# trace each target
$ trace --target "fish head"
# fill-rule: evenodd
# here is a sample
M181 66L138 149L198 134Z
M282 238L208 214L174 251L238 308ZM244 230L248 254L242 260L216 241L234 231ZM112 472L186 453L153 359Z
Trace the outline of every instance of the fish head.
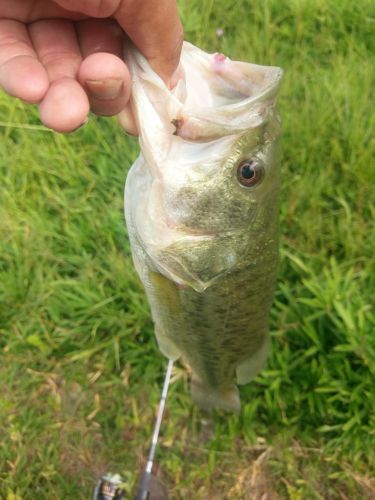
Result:
M279 184L279 167L275 123L271 134L271 128L264 124L240 134L225 136L208 142L192 143L185 141L181 144L174 143L176 154L171 149L171 158L177 158L176 162L166 162L160 181L155 184L155 189L159 191L156 199L161 200L154 208L170 227L174 227L187 235L223 236L251 230L259 206L263 204L270 191Z
M257 238L276 226L278 207L278 195L280 180L278 154L279 120L275 108L275 99L281 78L281 69L234 62L217 54L209 55L185 43L182 60L186 76L185 85L171 91L148 69L144 60L138 58L131 66L136 77L134 95L143 161L133 176L133 191L129 193L128 210L138 241L154 266L163 274L180 285L193 287L196 291L203 291L222 275L236 268L247 266L249 245L255 245ZM137 201L133 196L138 191Z

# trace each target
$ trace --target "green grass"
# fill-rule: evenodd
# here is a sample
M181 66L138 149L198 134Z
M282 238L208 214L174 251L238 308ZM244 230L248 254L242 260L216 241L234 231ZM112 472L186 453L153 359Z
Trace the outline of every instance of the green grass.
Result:
M255 498L324 499L375 498L375 322L374 311L375 268L374 249L375 185L374 148L371 139L374 123L369 94L374 82L371 34L374 19L370 1L274 1L222 0L202 2L180 1L187 39L211 52L222 51L234 58L285 67L285 78L280 103L283 125L282 259L271 322L273 350L266 368L254 383L241 389L243 412L239 416L215 414L211 419L191 404L186 373L180 365L175 368L157 459L158 473L175 499L242 499ZM89 499L96 478L107 469L123 473L131 492L144 463L166 362L156 348L148 306L132 265L122 212L123 186L126 172L138 153L137 141L124 136L114 120L91 118L89 125L72 135L58 135L40 128L36 110L0 95L0 182L0 273L0 499ZM222 39L215 36L217 27L226 30Z

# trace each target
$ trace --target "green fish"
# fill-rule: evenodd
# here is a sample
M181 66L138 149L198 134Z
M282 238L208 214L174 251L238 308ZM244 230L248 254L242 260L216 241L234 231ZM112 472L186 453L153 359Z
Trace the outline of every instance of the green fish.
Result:
M141 54L132 47L128 49L127 57L133 81L132 107L139 131L141 153L128 174L125 191L125 213L135 266L144 285L151 309L158 344L163 354L171 359L182 358L192 370L192 397L204 409L218 408L240 411L240 400L237 385L249 383L261 369L266 359L269 345L268 321L277 274L278 256L278 225L280 178L279 165L279 144L280 122L274 105L282 77L282 69L234 61L221 54L208 54L188 43L184 43L181 60L185 76L172 91L168 88Z

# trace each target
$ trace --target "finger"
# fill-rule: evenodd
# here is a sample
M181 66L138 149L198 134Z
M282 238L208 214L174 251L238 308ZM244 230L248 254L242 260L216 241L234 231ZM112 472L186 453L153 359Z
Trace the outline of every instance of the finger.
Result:
M98 114L107 115L121 114L120 123L129 134L136 135L137 129L128 101L130 94L130 77L126 65L122 60L124 33L116 21L107 19L108 20L89 20L79 23L77 29L82 55L88 58L83 61L79 73L79 81L86 90L89 96L91 109ZM120 86L123 81L121 90L119 95L111 97Z
M133 113L129 104L127 104L125 108L118 114L118 119L120 124L127 134L132 135L138 135L139 133Z
M127 68L121 59L112 54L106 53L98 53L91 55L84 60L81 66L78 77L81 84L86 90L89 97L91 109L97 114L108 116L118 114L126 105L130 97L131 85L131 79Z
M43 20L30 24L29 29L30 37L37 53L40 61L47 71L51 83L61 78L76 78L82 58L75 30L72 22L64 20Z
M108 52L122 58L123 50L124 33L118 23L113 19L90 19L76 23L78 37L81 53L84 58L94 53L101 52Z
M8 20L0 20L0 86L8 93L30 103L37 103L44 97L49 85L47 74L41 63L39 62L26 29L24 25L16 21Z
M105 17L114 16L125 31L139 49L148 59L153 67L164 80L172 87L176 84L181 75L178 70L178 66L183 39L183 30L179 17L175 0L130 0L54 0L55 3L68 10L77 11L92 17Z
M29 27L30 36L40 61L46 69L51 85L39 107L41 119L46 126L61 132L68 132L74 130L86 121L89 110L89 104L87 96L80 84L76 80L80 64L82 59L76 34L72 23L64 20L45 20L33 23Z
M140 2L136 0L123 0L115 16L121 26L134 43L150 62L155 71L163 78L171 88L176 84L179 77L178 67L183 40L183 29L179 17L175 0L144 0Z
M113 115L118 113L126 106L130 93L130 78L128 70L121 58L122 57L124 32L114 19L96 20L91 19L77 24L77 31L81 52L86 59L81 64L78 79L88 94L92 111L102 115Z
M52 0L57 4L69 11L77 11L85 14L91 17L101 18L108 17L112 16L114 12L118 9L121 0Z
M88 99L84 91L77 81L70 78L66 78L57 81L51 84L46 96L40 104L39 109L40 117L42 121L47 127L59 132L72 132L87 122L87 118L90 110Z
M82 13L66 10L52 1L40 0L31 0L13 1L2 1L0 4L0 18L16 20L25 23L30 23L42 19L62 18L67 19L81 19L85 17Z
M77 24L77 31L82 55L86 58L81 65L78 77L79 81L89 96L91 110L100 115L113 115L119 113L125 106L130 96L130 78L128 70L121 58L124 34L117 22L113 19L90 19Z

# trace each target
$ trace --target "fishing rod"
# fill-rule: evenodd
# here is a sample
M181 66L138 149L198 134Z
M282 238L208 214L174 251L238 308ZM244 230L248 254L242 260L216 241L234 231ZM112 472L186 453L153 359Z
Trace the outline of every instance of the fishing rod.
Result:
M169 360L166 372L159 404L157 416L155 423L150 447L148 457L134 500L149 500L151 492L152 478L152 471L161 424L164 412L173 365L173 360ZM119 474L114 474L108 473L100 479L95 488L93 496L93 500L125 500L124 482Z

